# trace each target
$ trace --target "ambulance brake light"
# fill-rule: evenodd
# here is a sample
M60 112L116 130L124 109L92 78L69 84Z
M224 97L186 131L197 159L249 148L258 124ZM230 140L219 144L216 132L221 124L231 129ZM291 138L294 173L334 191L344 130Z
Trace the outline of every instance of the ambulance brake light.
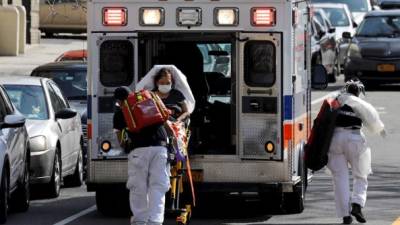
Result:
M140 11L140 25L143 26L160 26L164 25L165 17L165 13L163 8L141 8Z
M239 22L239 10L236 8L215 8L214 13L214 24L217 26L237 26Z
M271 7L263 7L261 8L252 8L251 11L251 22L253 26L264 26L268 27L275 26L276 24L276 9Z
M103 25L106 26L126 26L127 22L127 9L125 8L119 8L113 7L111 8L103 8Z

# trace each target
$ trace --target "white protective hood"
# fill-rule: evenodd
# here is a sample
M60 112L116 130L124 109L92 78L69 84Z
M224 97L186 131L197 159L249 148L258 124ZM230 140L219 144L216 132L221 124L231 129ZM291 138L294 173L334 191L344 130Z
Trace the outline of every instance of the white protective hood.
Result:
M153 90L155 89L154 84L154 78L158 71L163 68L167 68L171 70L172 74L172 78L174 82L174 86L173 88L181 92L184 96L186 100L186 103L188 107L188 110L191 114L194 110L195 106L195 99L188 83L186 77L178 68L173 65L155 65L139 82L136 86L136 91L139 91L144 89L149 90Z
M358 97L355 96L347 93L343 93L338 96L338 100L341 106L346 105L350 106L354 111L358 117L362 120L363 124L368 130L369 131L374 134L378 134L382 131L384 130L384 125L382 121L380 119L379 114L373 106L367 102Z

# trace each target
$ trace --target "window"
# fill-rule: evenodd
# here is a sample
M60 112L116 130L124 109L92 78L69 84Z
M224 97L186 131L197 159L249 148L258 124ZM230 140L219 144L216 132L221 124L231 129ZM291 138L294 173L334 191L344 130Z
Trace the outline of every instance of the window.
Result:
M44 77L51 79L55 82L62 91L65 97L69 100L83 100L87 99L87 78L86 74L87 74L86 70L64 71L57 70L55 71L36 71L33 76Z
M0 122L4 122L4 119L7 114L5 102L2 96L0 96Z
M356 36L371 37L399 37L400 33L400 17L398 16L389 16L391 17L383 16L377 16L375 17L367 17L361 24L357 30Z
M133 46L131 42L126 40L110 40L102 43L100 49L100 80L103 85L109 87L125 86L129 86L133 81L133 64L134 60L133 55Z
M57 96L56 92L53 89L50 85L51 84L47 83L50 98L50 102L51 101L54 112L56 113L65 108Z
M50 83L51 88L52 88L56 95L59 101L62 108L62 109L69 108L69 105L67 101L63 95L62 91L60 89L56 84L52 83Z
M227 77L231 76L231 43L209 43L207 44L197 44L197 46L201 52L203 57L203 68L204 72L209 73L211 72L216 73L220 73Z
M245 46L245 53L244 57L245 65L245 75L244 73L245 82L248 86L257 87L270 87L274 85L276 78L276 50L275 46L272 42L268 41L248 41Z
M48 119L48 110L45 97L44 91L41 86L29 85L4 85L5 88L11 101L14 105L17 110L21 113L28 119L37 120L44 120Z

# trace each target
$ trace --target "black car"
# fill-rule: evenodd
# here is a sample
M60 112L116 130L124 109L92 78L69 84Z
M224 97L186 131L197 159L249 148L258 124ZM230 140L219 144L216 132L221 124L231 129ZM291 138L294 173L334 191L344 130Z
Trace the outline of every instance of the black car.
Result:
M84 140L82 140L82 145L84 153L84 163L86 163L87 139L87 63L79 61L63 61L59 62L54 62L39 66L32 71L31 76L44 77L52 79L60 88L67 99L72 108L76 110L80 113L81 117L81 122L84 136Z
M400 70L400 10L387 10L383 11L374 11L367 14L364 20L360 25L351 41L348 51L347 57L345 61L345 81L357 77L367 85L375 85L383 83L395 83L400 82L400 78L399 74ZM351 38L350 33L345 33L342 35L346 38Z

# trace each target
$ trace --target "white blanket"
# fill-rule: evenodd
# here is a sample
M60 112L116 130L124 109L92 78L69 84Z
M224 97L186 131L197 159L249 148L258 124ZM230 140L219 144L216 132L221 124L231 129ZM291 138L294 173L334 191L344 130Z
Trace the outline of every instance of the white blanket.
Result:
M195 106L195 99L188 83L187 80L186 76L177 68L173 65L155 65L143 78L136 86L136 91L139 91L144 89L148 90L152 90L155 88L154 85L154 78L158 71L162 69L163 68L167 68L171 70L172 74L172 78L174 82L174 84L173 88L181 92L184 96L186 100L185 100L188 107L188 110L191 114L194 110Z

